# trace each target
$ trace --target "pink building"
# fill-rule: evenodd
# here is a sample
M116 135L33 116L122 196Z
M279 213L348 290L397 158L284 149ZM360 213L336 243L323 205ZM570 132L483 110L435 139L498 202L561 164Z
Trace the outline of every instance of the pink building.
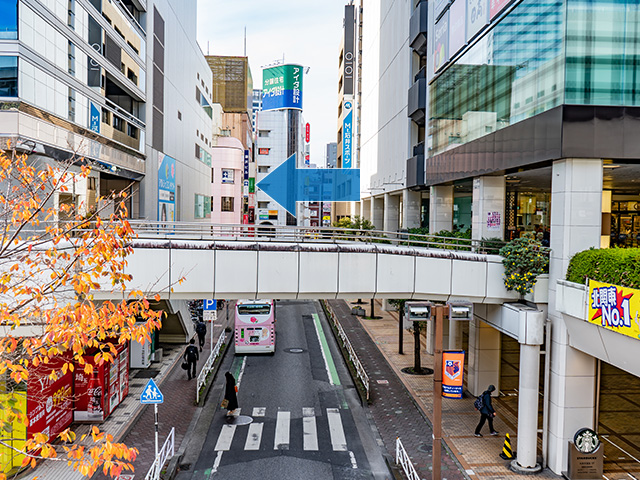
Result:
M236 138L219 136L217 140L217 145L212 146L212 168L213 172L212 185L212 203L211 222L218 224L240 224L242 217L242 199L244 148L241 142Z

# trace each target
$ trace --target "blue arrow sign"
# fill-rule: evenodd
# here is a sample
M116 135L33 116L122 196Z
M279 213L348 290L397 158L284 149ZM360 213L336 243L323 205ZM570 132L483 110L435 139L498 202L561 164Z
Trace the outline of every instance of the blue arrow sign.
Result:
M141 404L163 404L164 399L163 395L158 387L152 378L149 380L142 393L140 399Z
M258 187L284 208L291 214L295 216L295 207L297 201L314 202L360 201L360 169L314 169L306 168L296 169L296 156L295 153L258 183Z

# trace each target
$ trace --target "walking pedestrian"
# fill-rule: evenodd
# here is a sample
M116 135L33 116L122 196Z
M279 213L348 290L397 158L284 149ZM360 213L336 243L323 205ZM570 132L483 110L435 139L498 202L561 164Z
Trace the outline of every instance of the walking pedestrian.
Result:
M197 324L196 325L196 332L198 336L199 342L200 352L202 352L204 344L205 344L205 339L207 330L206 325L202 320L199 320Z
M480 397L482 402L480 410L481 416L480 420L475 430L475 437L482 437L481 430L485 423L485 421L488 421L491 436L492 435L498 435L498 431L494 430L493 419L496 415L496 413L492 405L491 392L495 391L495 386L490 384Z
M237 392L238 390L235 379L230 372L225 372L225 380L226 382L224 399L227 403L225 408L228 410L227 417L233 415L233 411L237 409L238 407Z
M198 349L195 345L195 339L192 338L190 341L190 345L186 348L183 358L188 364L187 371L188 377L188 381L196 377L196 363L199 359Z

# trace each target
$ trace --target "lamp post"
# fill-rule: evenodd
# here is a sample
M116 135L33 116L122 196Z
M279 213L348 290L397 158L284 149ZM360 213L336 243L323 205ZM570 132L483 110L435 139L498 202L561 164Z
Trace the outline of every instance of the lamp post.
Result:
M444 316L449 314L449 305L437 305L435 308L435 346L434 365L433 418L433 441L432 452L433 456L432 473L432 480L441 480L441 456L442 424L442 356L443 334L443 324Z

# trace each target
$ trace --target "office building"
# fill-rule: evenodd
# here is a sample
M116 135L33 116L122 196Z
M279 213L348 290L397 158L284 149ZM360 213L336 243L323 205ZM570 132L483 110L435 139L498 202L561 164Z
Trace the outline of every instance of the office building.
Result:
M325 168L337 168L337 142L327 143L325 149Z

